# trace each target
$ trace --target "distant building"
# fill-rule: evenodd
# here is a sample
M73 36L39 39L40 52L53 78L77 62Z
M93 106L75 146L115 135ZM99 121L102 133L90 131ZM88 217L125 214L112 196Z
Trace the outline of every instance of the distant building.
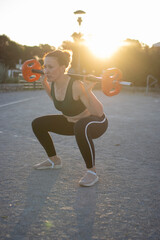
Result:
M19 63L17 65L16 63L16 68L14 69L9 69L8 72L8 77L12 78L17 77L20 73L21 75L22 69L22 61L23 60L19 59Z
M153 44L153 47L160 47L160 42Z

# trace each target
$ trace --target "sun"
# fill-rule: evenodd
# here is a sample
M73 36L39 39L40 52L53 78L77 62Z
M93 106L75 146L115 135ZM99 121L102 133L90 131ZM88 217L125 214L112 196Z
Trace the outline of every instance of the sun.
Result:
M121 45L121 43L120 41L116 41L113 39L98 38L94 37L96 38L90 38L86 39L86 43L87 47L91 50L93 54L99 58L110 58L118 49Z

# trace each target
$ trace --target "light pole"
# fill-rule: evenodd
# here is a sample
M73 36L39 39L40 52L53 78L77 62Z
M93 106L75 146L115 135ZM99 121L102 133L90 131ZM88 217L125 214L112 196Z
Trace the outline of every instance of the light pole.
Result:
M73 13L76 15L77 15L77 21L79 25L80 28L82 21L82 17L80 17L84 14L85 14L87 13L81 10L78 10Z
M78 44L78 69L77 67L79 74L80 72L80 48L82 33L81 35L80 29L82 21L82 15L83 15L87 13L81 10L78 10L73 13L77 16L77 20L79 27L79 33L77 34Z

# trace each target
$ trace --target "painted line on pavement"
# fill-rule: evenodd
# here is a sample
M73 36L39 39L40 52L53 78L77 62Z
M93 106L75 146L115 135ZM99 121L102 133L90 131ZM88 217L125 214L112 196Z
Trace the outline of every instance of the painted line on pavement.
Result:
M38 97L30 97L32 98L28 98L16 101L11 102L6 104L0 105L0 108L3 107L15 104L20 103L31 100L36 98Z

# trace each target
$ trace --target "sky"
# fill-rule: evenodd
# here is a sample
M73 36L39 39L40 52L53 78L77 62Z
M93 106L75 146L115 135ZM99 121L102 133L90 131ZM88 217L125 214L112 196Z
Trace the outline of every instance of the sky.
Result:
M71 35L75 32L81 32L84 36L87 45L94 53L100 56L112 54L122 43L126 38L135 39L151 47L155 43L160 42L160 11L159 13L160 0L42 0L0 0L0 35L5 34L12 40L23 45L33 46L41 44L48 44L52 46L59 47L64 40L72 40ZM73 14L77 10L82 10L86 12L86 14L82 15L82 23L80 28L77 21L77 15Z

